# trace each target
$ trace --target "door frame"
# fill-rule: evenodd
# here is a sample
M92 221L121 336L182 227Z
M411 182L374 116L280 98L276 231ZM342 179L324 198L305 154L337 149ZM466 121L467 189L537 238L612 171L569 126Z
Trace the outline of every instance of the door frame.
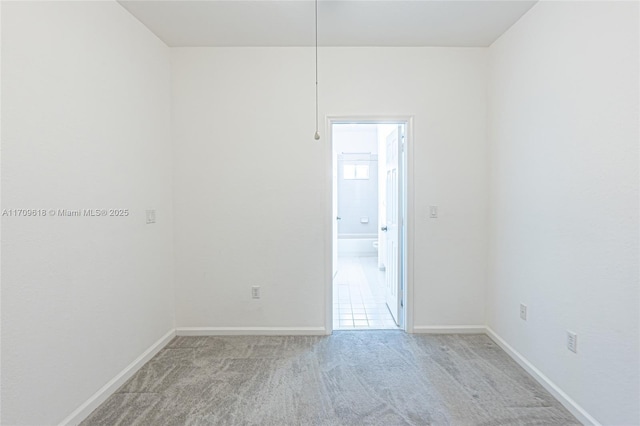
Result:
M333 211L333 149L332 128L334 124L405 124L405 160L402 167L402 188L404 196L404 211L403 224L401 236L402 240L403 260L402 271L399 275L403 278L402 295L404 308L400 328L408 333L413 333L413 312L414 218L414 185L413 142L413 116L374 116L370 115L360 116L349 115L345 116L326 116L325 121L325 133L327 141L324 151L324 161L326 174L325 191L325 304L325 329L327 336L333 333L333 229L335 222Z

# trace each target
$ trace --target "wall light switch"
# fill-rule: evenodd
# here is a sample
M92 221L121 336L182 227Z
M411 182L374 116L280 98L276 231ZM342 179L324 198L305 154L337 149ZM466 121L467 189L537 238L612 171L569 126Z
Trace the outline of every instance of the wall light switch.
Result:
M146 224L151 224L156 223L156 210L154 209L150 210L146 210Z
M432 218L438 218L438 206L429 206L429 217Z

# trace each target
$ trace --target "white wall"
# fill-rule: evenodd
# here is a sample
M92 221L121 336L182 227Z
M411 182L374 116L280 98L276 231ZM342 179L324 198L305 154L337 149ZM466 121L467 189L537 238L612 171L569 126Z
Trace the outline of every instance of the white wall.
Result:
M611 425L639 424L639 377L638 196L638 4L634 2L540 2L490 48L491 69L489 129L490 139L491 235L488 288L487 325L601 423ZM565 346L567 328L578 334L578 354L570 353ZM519 320L519 303L528 304L529 317L526 322Z
M378 124L344 124L334 124L332 132L332 143L338 155L345 153L359 153L370 152L376 155L378 147Z
M320 142L314 141L314 97L313 50L305 48L172 48L175 163L174 180L177 322L179 327L325 327L324 291L331 271L325 271L326 216L331 169L326 129ZM320 52L320 116L369 115L414 115L415 207L414 291L415 326L483 325L486 264L487 185L486 152L486 49L462 48L323 48ZM440 219L428 219L428 204L440 205ZM262 285L262 299L257 301L250 298L251 285Z
M2 145L1 141L2 129L2 103L0 98L0 176L2 169ZM3 354L2 345L2 332L1 334L2 325L0 320L0 387L2 384L2 352ZM2 24L2 2L0 2L0 47L2 47L2 33L1 28ZM2 305L1 301L2 289L2 277L0 272L0 319L2 318ZM0 48L0 83L2 80L2 52ZM0 424L2 420L2 400L1 389L0 392ZM0 178L0 208L2 199L1 192L2 184ZM2 257L1 253L2 245L0 244L0 271L1 269L1 263ZM0 219L0 242L2 241L1 233L2 227L2 223Z
M116 2L3 2L2 9L2 209L35 208L39 209L116 208L130 209L130 217L2 217L2 424L57 424L174 327L173 290L170 119L170 50ZM157 224L145 225L145 209L157 208Z

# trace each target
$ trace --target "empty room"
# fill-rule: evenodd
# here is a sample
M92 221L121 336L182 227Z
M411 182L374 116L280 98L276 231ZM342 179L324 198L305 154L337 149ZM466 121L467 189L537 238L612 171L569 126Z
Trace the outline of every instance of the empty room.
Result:
M640 5L638 1L467 1L447 0L7 1L0 1L1 328L0 333L0 425L591 425L640 426Z

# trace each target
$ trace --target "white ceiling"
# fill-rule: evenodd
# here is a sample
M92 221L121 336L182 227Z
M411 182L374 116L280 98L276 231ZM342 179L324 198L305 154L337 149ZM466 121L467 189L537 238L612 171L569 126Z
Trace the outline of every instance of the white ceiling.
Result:
M323 46L488 46L520 18L537 1L521 0L498 1L416 0L320 0L318 4L319 14L319 44ZM120 0L122 5L169 46L310 46L314 44L314 2L307 0L259 0L255 1L237 0L224 1L212 0L199 1L185 0Z

